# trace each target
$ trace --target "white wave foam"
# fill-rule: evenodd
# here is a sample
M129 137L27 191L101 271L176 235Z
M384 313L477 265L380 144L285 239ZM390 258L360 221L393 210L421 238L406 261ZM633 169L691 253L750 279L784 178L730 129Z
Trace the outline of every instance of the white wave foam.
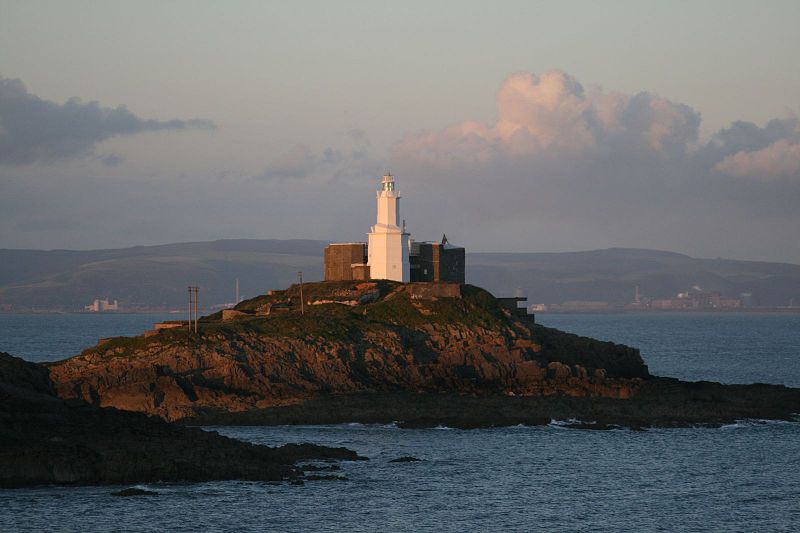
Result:
M563 429L565 427L574 424L591 423L591 424L595 423L594 421L588 422L573 418L564 420L551 419L549 426Z
M761 419L740 419L734 423L721 425L718 429L733 429L748 428L766 426L797 424L798 421L779 420Z

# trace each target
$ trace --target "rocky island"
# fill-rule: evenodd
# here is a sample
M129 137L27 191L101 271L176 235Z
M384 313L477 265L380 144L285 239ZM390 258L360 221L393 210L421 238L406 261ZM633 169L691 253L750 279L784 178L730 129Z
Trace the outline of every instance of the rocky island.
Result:
M800 390L770 385L723 385L705 382L693 383L651 376L637 349L548 329L476 286L451 283L402 283L386 280L311 283L260 296L199 320L197 333L189 333L186 322L137 337L109 339L73 358L47 365L54 389L60 398L86 401L90 405L157 415L167 421L195 424L266 424L366 422L395 422L405 427L435 426L472 427L549 423L552 419L571 420L574 427L587 428L717 425L745 418L791 420L800 410Z
M18 487L46 484L125 484L145 482L191 482L229 479L300 482L315 475L304 476L304 470L313 470L313 464L298 467L295 463L318 460L352 460L363 459L351 450L311 445L287 445L277 448L253 445L196 428L181 427L144 414L94 407L80 400L63 400L56 397L46 368L0 352L0 487Z

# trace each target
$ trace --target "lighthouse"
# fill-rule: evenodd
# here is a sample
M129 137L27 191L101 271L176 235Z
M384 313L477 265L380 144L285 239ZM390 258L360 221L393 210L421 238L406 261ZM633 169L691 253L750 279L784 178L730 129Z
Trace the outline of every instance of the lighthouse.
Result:
M396 189L394 177L388 172L382 179L380 190L376 192L377 210L377 219L368 234L368 242L341 242L329 244L324 250L325 281L343 281L390 280L405 283L413 282L463 284L465 280L465 248L450 243L443 234L441 242L426 241L420 242L412 240L400 215L400 196Z
M376 193L377 205L377 223L372 226L368 236L368 261L370 277L374 279L388 279L406 283L410 281L409 244L409 234L405 232L405 223L400 223L400 196L395 187L394 177L388 172L382 179L381 189Z

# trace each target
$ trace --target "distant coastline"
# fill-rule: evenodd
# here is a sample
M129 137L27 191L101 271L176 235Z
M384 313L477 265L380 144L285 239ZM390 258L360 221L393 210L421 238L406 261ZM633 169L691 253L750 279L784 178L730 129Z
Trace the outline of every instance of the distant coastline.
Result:
M0 249L0 312L68 312L82 310L96 300L118 301L120 312L183 312L187 306L187 285L200 286L199 304L208 311L236 300L237 279L242 298L252 298L267 289L285 287L296 281L299 270L307 281L323 279L323 252L329 241L295 240L232 240L180 243L109 250L47 251ZM713 310L737 306L736 312L793 312L800 301L800 265L736 260L694 258L683 254L653 250L618 248L576 252L543 253L535 252L505 253L471 252L466 253L466 282L483 287L499 296L526 296L529 303L547 306L587 306L579 312L615 312L624 307L636 311L649 307L672 312L685 307Z

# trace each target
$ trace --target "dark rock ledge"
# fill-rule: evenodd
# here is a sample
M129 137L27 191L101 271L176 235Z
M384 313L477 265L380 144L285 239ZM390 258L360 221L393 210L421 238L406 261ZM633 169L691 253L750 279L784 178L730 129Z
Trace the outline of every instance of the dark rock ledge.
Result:
M652 377L644 381L638 393L631 398L573 397L564 395L542 396L461 395L457 394L371 393L340 395L323 395L293 405L233 413L209 410L182 422L196 424L247 425L326 424L352 423L379 424L396 423L398 427L408 429L444 426L461 429L497 427L546 425L555 420L573 421L562 426L572 429L607 429L624 428L635 429L685 427L716 427L742 420L774 420L797 421L800 410L800 389L765 384L727 385L711 382L685 382L670 378Z
M303 471L294 465L299 461L364 459L346 448L331 448L309 444L293 444L275 448L253 445L196 428L176 426L144 414L97 408L78 400L61 400L54 396L47 369L0 352L0 487L19 487L46 484L128 484L158 482L194 482L226 479L276 481L303 479Z
M388 462L391 463L401 463L420 462L421 460L415 457L411 456L402 456L397 458L389 460Z
M129 488L117 491L111 493L112 496L119 497L125 497L148 496L157 496L158 492L138 488L134 487Z

